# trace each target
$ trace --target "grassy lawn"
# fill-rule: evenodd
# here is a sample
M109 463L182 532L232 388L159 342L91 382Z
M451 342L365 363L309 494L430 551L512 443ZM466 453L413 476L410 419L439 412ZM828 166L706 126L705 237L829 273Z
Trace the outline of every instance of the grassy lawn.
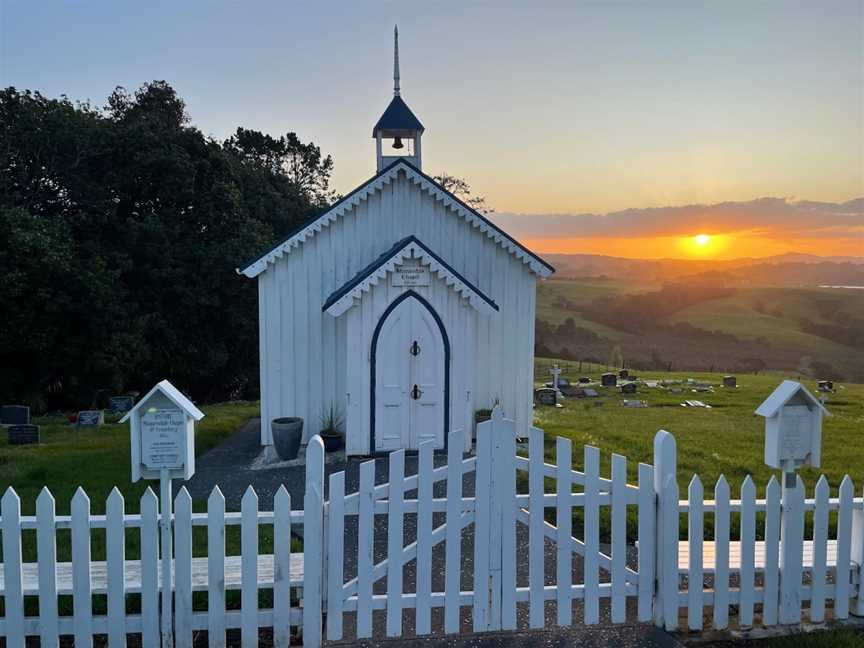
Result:
M105 500L115 484L126 498L127 511L138 512L138 501L150 482L142 480L134 484L130 480L130 441L128 424L110 423L98 428L77 428L61 418L37 418L34 422L41 426L41 444L37 446L8 446L5 434L0 434L0 494L12 485L22 500L22 514L34 515L36 498L44 485L48 486L57 501L57 514L68 514L70 500L79 486L83 487L91 499L91 511L104 514ZM195 448L198 457L235 432L248 418L259 415L258 402L233 402L204 407L205 418L196 425Z
M720 474L726 475L735 494L746 475L752 474L761 495L772 472L763 462L764 419L753 414L756 408L785 377L797 380L798 376L773 373L762 375L738 375L738 389L727 389L717 386L713 393L671 393L667 390L641 388L635 398L648 401L648 409L632 409L621 406L622 396L615 390L600 389L602 406L596 407L591 399L566 399L561 409L538 406L535 410L535 424L546 431L548 457L553 457L555 436L566 436L574 441L574 466L582 466L581 446L586 444L598 446L603 453L603 471L608 475L611 452L627 456L629 479L635 483L639 462L652 463L653 439L658 430L664 429L674 434L678 445L678 479L682 492L694 474L699 474L708 495ZM846 473L855 481L857 494L864 485L864 385L846 384L830 395L826 405L833 416L826 419L823 428L822 469L806 469L801 472L809 491L823 471L827 475L834 492ZM719 385L722 375L702 373L667 373L637 372L642 380L681 380L692 378ZM684 408L679 404L686 399L700 400L710 405L711 409ZM553 360L537 359L537 379L544 377ZM574 363L560 362L566 376L574 380L578 377ZM804 380L804 384L815 393L815 381ZM599 368L589 376L599 379Z

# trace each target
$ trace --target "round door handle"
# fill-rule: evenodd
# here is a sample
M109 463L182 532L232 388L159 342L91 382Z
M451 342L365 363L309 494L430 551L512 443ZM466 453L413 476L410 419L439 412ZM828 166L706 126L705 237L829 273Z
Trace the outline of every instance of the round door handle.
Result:
M421 391L416 383L411 391L411 396L414 400L418 400L422 395L423 393L422 389Z

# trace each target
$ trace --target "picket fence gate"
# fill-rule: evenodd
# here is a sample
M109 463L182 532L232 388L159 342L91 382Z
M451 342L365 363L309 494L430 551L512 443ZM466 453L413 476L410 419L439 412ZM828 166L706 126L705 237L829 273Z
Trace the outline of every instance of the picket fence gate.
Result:
M739 628L825 621L830 601L836 619L864 613L864 498L854 498L852 481L845 476L834 499L823 476L808 500L802 480L782 486L772 477L761 500L749 476L742 484L739 499L732 500L728 482L721 476L709 501L698 475L689 482L686 499L678 499L675 438L661 429L654 439L654 465L639 463L636 484L629 484L627 458L612 454L609 477L601 476L600 450L585 445L581 471L573 469L571 440L559 437L554 442L555 463L547 463L543 430L528 429L528 452L517 448L517 429L496 408L490 421L478 425L475 455L464 457L462 431L449 434L446 464L437 466L431 443L417 452L417 474L405 475L405 451L390 453L388 482L375 484L375 461L360 464L359 491L346 494L344 471L329 476L329 499L324 498L324 450L318 437L308 446L304 510L295 510L284 487L275 495L273 511L262 511L251 487L243 496L240 512L225 512L225 499L216 487L208 500L206 513L195 513L185 488L175 497L173 590L163 590L159 567L159 502L149 488L141 498L139 514L126 514L123 496L114 488L106 503L106 515L91 515L89 498L80 488L71 501L71 516L56 515L54 498L45 488L36 501L36 516L22 516L20 500L11 487L0 501L3 569L0 578L4 606L0 632L10 647L24 646L26 636L40 636L42 646L58 646L59 635L73 635L77 646L91 646L95 635L106 635L110 646L125 646L127 633L141 633L143 646L192 646L193 632L206 629L210 646L226 646L226 629L239 629L242 646L257 646L259 628L272 628L275 646L287 646L300 635L307 646L350 637L402 636L411 630L403 622L413 620L413 633L480 631L596 623L652 622L668 629L701 630L707 618L715 629L728 628L734 615ZM160 637L160 593L173 603L173 633ZM226 530L239 526L240 555L226 555ZM104 534L105 560L91 560L93 533ZM192 557L196 527L206 531L206 555ZM59 535L71 535L68 561L57 560ZM292 553L291 535L298 526L303 526L303 553ZM139 558L127 561L125 553L131 534L140 540ZM36 563L22 560L27 535L35 540ZM258 555L262 530L272 537L273 554ZM61 614L57 596L72 596L71 614ZM226 610L226 593L240 591L240 604ZM272 607L259 608L259 591L271 591ZM129 614L127 594L140 596L140 610ZM463 556L463 540L473 539L473 552ZM706 540L706 518L713 521L712 540ZM413 587L405 578L405 566L413 566ZM738 539L732 538L733 516L738 516ZM806 519L812 520L812 536L804 538ZM678 539L683 520L687 526L687 540ZM105 599L94 615L94 594ZM523 624L516 615L520 606L528 612Z

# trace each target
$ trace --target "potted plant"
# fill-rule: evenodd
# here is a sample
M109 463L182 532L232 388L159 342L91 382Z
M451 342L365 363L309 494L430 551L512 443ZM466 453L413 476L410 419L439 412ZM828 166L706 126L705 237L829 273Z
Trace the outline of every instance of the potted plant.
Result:
M344 422L343 418L336 407L331 403L329 407L323 412L321 419L321 430L319 434L323 441L326 452L333 452L339 450L344 447L344 436L342 429Z
M271 427L275 450L280 459L284 461L296 459L299 453L303 432L303 419L298 417L280 417L272 420Z

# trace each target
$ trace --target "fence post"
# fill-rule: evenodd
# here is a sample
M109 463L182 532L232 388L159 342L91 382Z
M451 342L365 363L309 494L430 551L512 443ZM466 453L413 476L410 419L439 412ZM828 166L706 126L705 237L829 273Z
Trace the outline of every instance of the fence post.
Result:
M858 565L858 588L854 606L850 612L855 616L864 616L864 509L854 507L852 517L851 558L854 564Z
M804 486L799 476L793 472L784 472L781 500L780 575L780 604L779 619L781 624L798 624L801 619L801 597L803 562L804 509Z
M306 457L306 480L304 502L304 579L303 602L303 645L311 648L320 646L322 639L322 577L324 569L322 548L325 542L323 526L324 492L324 447L320 436L316 435L308 441Z
M677 623L677 614L675 619L665 619L664 610L664 590L669 584L665 582L669 574L674 574L675 580L674 587L677 592L677 579L678 543L677 524L674 536L671 531L664 531L665 520L672 512L667 510L673 503L677 512L677 502L666 502L664 496L666 483L669 478L677 484L677 450L674 435L664 430L659 430L654 439L654 491L657 503L656 543L656 557L655 564L657 580L655 591L654 618L657 627L668 626L670 622ZM673 565L667 566L668 561L674 561Z

